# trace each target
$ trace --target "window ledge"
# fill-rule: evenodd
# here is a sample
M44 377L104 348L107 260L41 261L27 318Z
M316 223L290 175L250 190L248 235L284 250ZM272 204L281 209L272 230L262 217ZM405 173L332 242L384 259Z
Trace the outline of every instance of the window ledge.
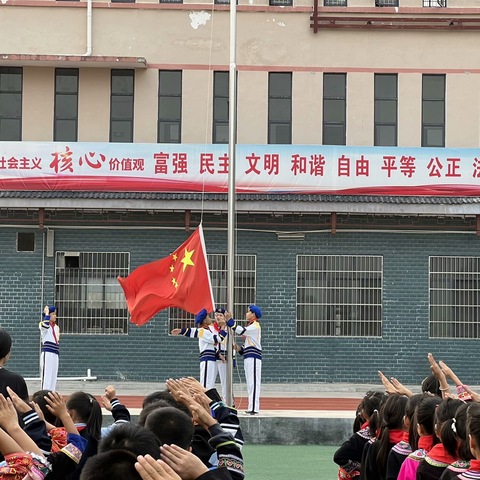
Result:
M15 54L0 54L0 66L35 66L39 67L52 66L67 66L70 68L88 67L95 68L106 68L143 69L147 68L147 60L143 57L123 57L101 56L96 55L88 56L80 54L62 55L55 54L45 55Z

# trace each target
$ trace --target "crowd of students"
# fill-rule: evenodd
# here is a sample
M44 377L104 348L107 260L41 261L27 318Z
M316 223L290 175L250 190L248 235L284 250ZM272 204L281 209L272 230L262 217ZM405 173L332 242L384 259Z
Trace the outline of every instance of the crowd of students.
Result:
M45 389L34 393L30 400L23 391L15 392L8 384L12 373L3 368L10 355L11 339L7 331L0 328L0 366L8 374L0 377L0 480L103 480L107 479L126 480L244 480L242 452L243 438L236 410L225 405L215 389L206 389L194 378L171 379L166 382L166 389L152 393L145 398L138 422L131 422L129 410L118 400L114 386L107 386L100 402L92 395L83 391L74 392L65 399L57 392ZM113 424L102 428L102 405L113 414ZM13 382L17 386L26 382Z
M351 479L362 480L480 480L480 395L463 384L450 367L443 362L437 362L431 353L427 355L432 373L422 381L422 393L415 395L395 378L387 379L380 370L379 376L386 391L368 391L358 406L353 435L334 453L334 462L339 465L338 479L343 480ZM449 379L455 385L455 392L449 384Z

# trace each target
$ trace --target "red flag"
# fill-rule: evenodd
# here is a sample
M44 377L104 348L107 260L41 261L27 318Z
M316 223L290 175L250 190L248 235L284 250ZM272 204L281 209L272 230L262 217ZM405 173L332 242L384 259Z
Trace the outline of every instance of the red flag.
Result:
M205 308L209 312L214 311L214 303L210 280L202 227L200 223L196 231L179 247L172 254L167 257L142 266L136 269L126 278L118 277L118 280L124 291L132 322L138 325L142 325L149 321L156 313L169 307L177 307L194 314Z

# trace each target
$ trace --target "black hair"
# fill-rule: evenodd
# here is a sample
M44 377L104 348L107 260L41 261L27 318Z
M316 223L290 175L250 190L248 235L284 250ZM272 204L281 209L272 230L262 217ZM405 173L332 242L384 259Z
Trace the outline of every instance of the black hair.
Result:
M5 329L1 328L0 329L0 359L4 358L5 357L10 353L12 345L12 339L10 335Z
M188 449L191 445L193 438L194 430L194 426L191 418L183 412L174 407L165 407L155 409L146 417L145 424L145 428L152 431L158 439L161 445L166 444L174 444L184 449Z
M387 396L385 393L379 391L367 392L364 398L364 406L363 411L366 416L369 422L368 428L371 436L376 438L376 433L380 426L380 416L379 411L384 402L387 400Z
M429 394L423 393L414 395L408 399L405 409L405 417L407 417L409 421L408 431L409 443L413 451L417 450L418 446L418 440L419 436L415 419L415 412L416 408L422 399Z
M467 434L471 436L475 441L477 451L480 447L480 403L474 402L468 405L467 414Z
M416 409L414 419L415 425L420 425L425 435L432 435L433 439L433 444L439 443L439 440L435 433L435 411L442 401L441 397L427 394L420 402ZM418 444L412 446L412 451L414 447L418 448Z
M138 418L138 422L137 423L142 426L145 426L145 422L147 417L155 410L159 408L164 408L171 407L171 405L167 402L162 400L156 401L158 402L148 404L141 410Z
M143 401L142 408L144 408L148 405L153 403L157 403L158 401L162 401L166 402L170 406L175 407L181 410L188 415L191 416L191 413L187 407L183 404L175 400L175 399L172 395L168 389L160 391L156 391L146 396Z
M47 402L45 398L53 390L40 390L33 393L32 397L32 401L38 405L44 416L45 420L49 423L53 425L59 426L57 417L50 411L48 410L47 406Z
M460 406L459 406L456 412L454 425L452 426L459 440L458 451L458 455L460 459L465 460L470 460L474 458L472 453L470 449L468 436L467 431L467 412L469 404L466 403Z
M390 443L390 431L395 430L402 429L403 425L403 420L407 399L406 397L395 394L391 394L384 403L381 408L380 415L381 420L380 433L377 440L379 444L378 446L376 458L378 469L382 477L385 477L388 454L393 445Z
M421 384L422 392L427 392L437 396L442 397L442 392L440 389L440 383L438 379L432 374L431 374L425 378L422 382Z
M457 437L452 426L457 409L464 403L460 400L451 398L447 398L441 402L435 412L435 419L436 429L440 436L441 441L445 449L452 457L456 458L458 457L457 446Z
M160 444L154 433L139 425L131 423L125 423L116 426L102 439L99 445L99 452L102 453L109 451L120 450L125 450L131 452L136 456L149 454L156 459L160 459Z
M101 453L89 458L86 462L83 468L80 476L80 480L103 480L107 479L124 480L142 480L142 478L135 468L135 464L137 460L136 456L131 452L123 450L112 450L107 452Z
M75 411L77 415L86 425L86 433L93 439L98 441L101 435L102 417L101 407L94 396L85 392L77 391L69 396L66 403L67 409Z

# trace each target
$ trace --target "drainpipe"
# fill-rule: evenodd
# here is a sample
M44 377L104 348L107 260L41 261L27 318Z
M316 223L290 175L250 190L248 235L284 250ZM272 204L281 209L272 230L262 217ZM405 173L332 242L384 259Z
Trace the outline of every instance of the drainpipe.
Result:
M91 56L92 54L92 1L94 0L87 0L87 49L85 53L81 56Z

